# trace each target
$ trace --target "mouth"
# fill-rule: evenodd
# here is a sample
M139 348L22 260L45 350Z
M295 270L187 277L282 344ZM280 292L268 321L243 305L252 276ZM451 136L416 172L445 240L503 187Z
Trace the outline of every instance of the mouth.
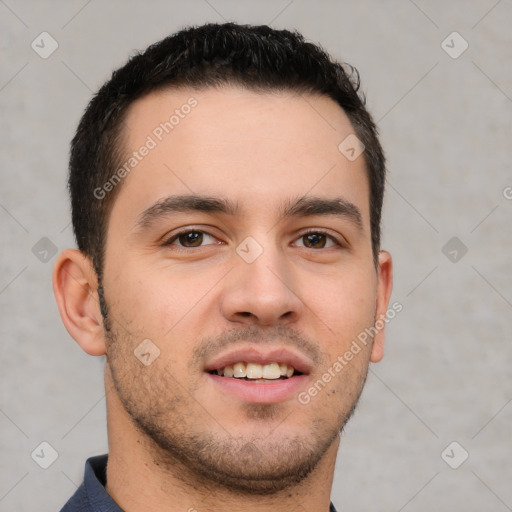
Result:
M278 380L286 380L303 374L292 366L285 363L275 362L263 365L255 362L250 362L242 361L210 371L210 374L226 378L233 378L238 380L255 382L259 383L274 382Z
M217 357L207 363L204 369L207 379L224 395L244 402L255 403L278 403L293 399L307 383L312 367L312 363L300 354L285 348L274 349L263 352L262 347L249 346L233 350Z

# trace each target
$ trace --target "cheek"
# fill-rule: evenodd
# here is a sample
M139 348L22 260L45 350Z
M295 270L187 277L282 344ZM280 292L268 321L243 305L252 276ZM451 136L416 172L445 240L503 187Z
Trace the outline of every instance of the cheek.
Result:
M178 271L171 273L161 269L154 269L144 270L136 266L123 265L123 268L110 274L109 298L115 307L116 312L126 320L136 331L160 337L164 335L175 326L179 325L192 311L199 300L208 290L207 283L202 283L200 279L181 275Z
M307 307L311 309L330 334L335 336L339 343L343 344L350 340L360 332L373 323L375 314L377 294L375 274L373 268L362 271L355 269L350 269L337 275L324 276L316 282L315 286L304 287L303 295L308 298L305 301Z
M116 329L126 342L124 350L133 351L142 340L149 339L159 348L158 362L160 367L170 369L173 375L190 376L189 362L192 356L192 352L199 339L206 334L206 327L208 323L212 324L212 318L216 304L211 289L218 280L218 276L211 276L198 272L194 273L158 268L134 271L127 265L116 273L111 273L112 316L126 329Z

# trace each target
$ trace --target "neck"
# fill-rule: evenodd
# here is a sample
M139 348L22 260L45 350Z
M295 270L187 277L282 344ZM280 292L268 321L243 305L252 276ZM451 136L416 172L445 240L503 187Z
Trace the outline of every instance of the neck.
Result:
M107 417L109 448L106 491L125 512L132 512L143 510L150 512L213 512L235 509L251 512L279 511L283 512L294 511L298 509L328 512L337 451L339 443L339 435L333 442L315 469L300 483L271 495L256 495L242 494L220 486L193 472L178 460L172 458L167 453L162 456L161 449L135 426L119 400L117 395L109 379L106 371L106 385L109 389L107 396Z

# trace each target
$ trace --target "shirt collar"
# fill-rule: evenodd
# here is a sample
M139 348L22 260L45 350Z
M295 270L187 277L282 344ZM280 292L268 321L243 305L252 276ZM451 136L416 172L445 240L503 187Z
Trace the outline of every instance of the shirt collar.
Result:
M89 458L86 463L84 477L84 485L91 512L123 512L121 508L117 505L105 489L106 477L106 467L108 458L107 454Z

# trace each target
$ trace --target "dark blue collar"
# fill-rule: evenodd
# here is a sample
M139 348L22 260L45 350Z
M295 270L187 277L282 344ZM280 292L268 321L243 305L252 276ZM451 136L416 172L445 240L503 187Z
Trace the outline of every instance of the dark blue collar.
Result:
M106 476L106 468L108 457L106 454L89 458L86 462L84 474L84 481L74 494L61 510L61 512L123 512L123 510L119 507L105 490Z

